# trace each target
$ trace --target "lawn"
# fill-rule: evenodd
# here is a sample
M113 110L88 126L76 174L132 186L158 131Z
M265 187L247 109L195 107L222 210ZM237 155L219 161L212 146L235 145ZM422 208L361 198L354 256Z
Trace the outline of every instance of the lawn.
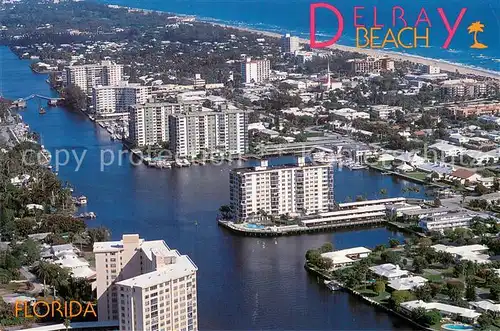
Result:
M443 276L440 274L436 274L424 273L423 276L425 278L432 282L443 282Z
M371 289L367 288L368 289L360 288L355 289L364 296L375 301L380 302L384 300L386 300L391 297L390 293L386 292L382 292L380 295Z
M423 172L409 172L404 174L407 176L418 180L422 180L422 181L426 180L426 178L428 174Z

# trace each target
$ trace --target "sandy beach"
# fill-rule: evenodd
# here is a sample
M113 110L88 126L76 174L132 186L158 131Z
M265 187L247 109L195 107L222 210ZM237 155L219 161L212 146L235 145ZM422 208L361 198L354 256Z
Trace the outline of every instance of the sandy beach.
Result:
M414 55L397 53L389 51L379 50L334 44L328 48L349 52L353 52L375 57L381 57L386 56L390 57L396 61L407 61L418 64L427 65L439 66L442 71L451 72L457 72L461 74L480 76L495 80L500 81L500 70L496 71L485 69L472 67L465 65L452 63L444 61ZM259 34L263 36L274 38L281 38L282 34L237 26L236 26L204 20L192 15L168 13L180 17L187 17L192 18L199 22L210 24L215 26L219 26L247 32ZM112 5L117 8L125 8L132 10L146 12L153 12L167 14L167 12L119 6L120 5ZM309 39L299 38L301 44L309 44Z
M406 54L402 54L388 51L360 48L335 44L327 48L342 50L340 51L354 52L364 54L375 57L389 56L396 61L407 61L419 64L428 65L439 66L442 71L453 72L457 72L461 74L481 76L496 80L500 80L500 72L491 71L486 69L475 68L464 65L456 64L423 57ZM281 38L281 34L253 29L210 22L204 22L211 24L253 33L260 34L267 37L277 38ZM309 44L309 39L300 38L300 42L304 44Z

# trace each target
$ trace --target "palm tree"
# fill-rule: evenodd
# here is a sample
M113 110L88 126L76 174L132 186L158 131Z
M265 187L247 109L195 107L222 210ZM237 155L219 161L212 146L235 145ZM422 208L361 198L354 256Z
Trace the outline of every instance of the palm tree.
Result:
M46 281L52 277L52 269L49 263L41 261L34 267L34 269L33 270L35 274L39 279L43 279L44 289L44 296L46 296L47 295L46 290Z
M66 318L64 321L63 325L65 326L66 330L68 330L70 325L71 324L70 319Z
M471 24L468 28L468 32L469 34L473 33L474 43L471 47L472 48L479 49L483 49L488 47L484 44L480 43L477 40L477 34L480 32L484 32L484 25L480 21L476 21Z

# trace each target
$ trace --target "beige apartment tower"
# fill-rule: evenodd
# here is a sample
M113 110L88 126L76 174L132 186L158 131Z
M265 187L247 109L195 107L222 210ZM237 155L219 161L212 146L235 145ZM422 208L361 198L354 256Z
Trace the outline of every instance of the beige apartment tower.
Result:
M98 314L99 321L114 320L119 321L120 330L127 331L140 331L173 330L193 331L198 330L197 315L196 266L189 257L169 248L164 241L146 241L134 235L124 235L121 241L100 242L94 243L97 279Z

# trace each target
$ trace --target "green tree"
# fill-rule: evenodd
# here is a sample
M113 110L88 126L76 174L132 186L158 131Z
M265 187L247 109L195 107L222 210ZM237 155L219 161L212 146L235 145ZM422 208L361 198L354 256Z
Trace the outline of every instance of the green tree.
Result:
M413 296L411 292L402 290L403 291L397 290L393 291L389 300L390 305L393 307L399 307L400 304L407 301L411 301L413 298Z
M400 241L397 239L393 238L389 240L389 245L391 248L395 248L400 245Z
M22 244L16 245L12 248L12 255L17 258L21 265L27 265L29 266L40 259L40 250L37 243L31 239L27 239Z
M333 266L333 261L329 258L323 257L321 257L317 260L316 265L317 267L324 270L328 270L332 268Z
M400 262L401 256L400 254L394 251L388 250L381 253L381 258L384 263L388 263L397 264Z
M87 103L87 98L85 92L81 90L81 88L75 85L70 84L62 91L62 96L64 99L64 105L70 109L79 110L86 109Z
M433 309L433 310L428 311L424 314L420 320L420 324L421 324L428 327L434 325L438 324L441 320L442 317L439 311Z
M224 205L219 208L219 211L222 218L223 219L231 219L232 217L232 208L228 205Z
M466 288L465 292L465 296L468 301L475 301L476 299L476 289L475 285L472 280L473 279L468 279Z
M92 245L96 242L101 242L108 241L110 237L110 233L108 229L104 227L99 227L95 228L91 228L87 230L87 232L89 239L89 244Z
M318 250L314 249L312 249L307 251L305 257L306 257L306 261L308 261L313 264L317 264L315 263L321 258L321 254Z
M490 330L491 326L493 325L495 320L495 316L488 312L485 312L479 316L477 322L479 325L480 326L480 330Z
M323 244L320 249L320 252L323 253L332 252L334 248L332 243L328 242L324 244Z
M452 280L454 281L448 281L447 284L447 292L449 297L452 302L457 303L461 301L463 297L464 293L464 286L463 282L456 280Z
M492 283L490 287L490 295L491 299L496 301L500 301L500 283Z
M427 283L422 286L418 287L414 290L416 298L419 300L421 300L426 302L430 302L432 299L433 298L431 285Z
M385 292L386 287L385 282L381 280L377 280L373 285L373 290L379 295L384 292Z
M416 256L413 261L413 263L414 271L417 273L422 273L424 269L428 267L428 263L426 259L424 257L420 256Z

